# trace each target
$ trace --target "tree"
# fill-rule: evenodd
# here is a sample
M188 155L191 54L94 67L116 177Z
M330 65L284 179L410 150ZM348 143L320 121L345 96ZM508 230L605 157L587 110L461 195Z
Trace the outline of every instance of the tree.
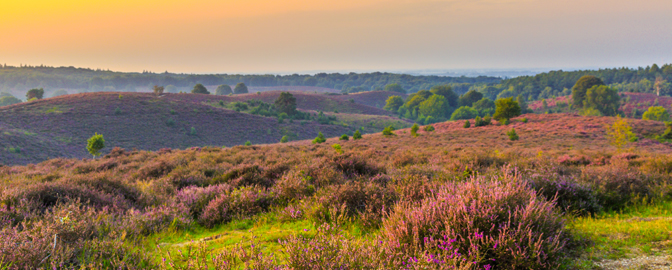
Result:
M419 130L419 125L416 123L411 127L410 132L411 130L411 135L414 137L418 137L417 131Z
M28 91L26 95L28 101L34 98L38 99L42 99L44 94L44 92L43 88L38 88L40 89L35 88Z
M86 148L91 155L92 153L92 155L94 159L101 154L99 151L105 147L105 141L103 136L104 135L95 133L95 135L88 139L87 142L87 146Z
M425 98L420 95L412 95L407 98L405 103L404 106L407 110L413 111L417 109L420 104L426 100L426 98Z
M495 103L496 110L493 118L501 122L503 119L509 120L508 119L521 115L521 109L517 102L511 97L509 98L498 99Z
M249 93L247 86L244 83L240 82L242 83L238 83L234 88L233 93L236 94L244 94Z
M466 120L463 126L465 128L470 128L471 126L470 121L468 120Z
M613 146L615 146L619 151L626 145L630 142L637 141L637 137L632 131L631 127L626 120L620 117L621 116L616 116L616 120L612 126L607 127L607 138Z
M339 140L343 141L347 141L349 140L349 136L346 134L342 134L339 138Z
M572 88L572 100L574 108L582 108L584 105L584 101L586 97L587 90L595 86L604 85L604 82L600 79L591 75L587 75L580 78L575 84Z
M434 94L426 100L419 104L418 109L421 114L425 116L430 116L436 118L443 119L449 113L451 108L448 102L444 96Z
M233 93L233 92L230 86L225 84L222 84L217 87L215 91L215 95L228 95Z
M164 91L164 87L162 86L154 85L153 90L153 92L157 95L162 95Z
M360 131L358 130L356 130L353 135L353 140L357 140L362 138L362 135Z
M495 102L487 98L482 98L482 99L474 103L473 102L472 108L473 108L478 111L479 115L491 115L495 108Z
M208 94L209 96L210 92L203 85L199 83L200 84L196 84L192 90L191 93L200 94Z
M384 90L386 91L397 92L405 94L406 92L406 90L400 85L396 83L392 83L394 84L389 84L385 86Z
M386 104L383 109L390 111L397 112L400 107L404 105L404 101L400 96L396 96L392 95L394 96L389 96L387 100L386 99Z
M521 108L521 113L523 114L528 113L532 113L532 112L528 107L527 103L525 99L522 95L518 95L516 98L516 100Z
M463 106L454 111L451 116L450 120L459 120L470 119L474 118L478 116L478 111L470 107L464 106Z
M280 113L285 113L288 115L292 115L296 114L297 110L296 109L297 105L296 104L296 99L291 93L287 92L282 92L279 96L275 101L274 103L276 110Z
M471 107L475 103L484 98L483 94L474 90L469 90L468 92L461 96L460 97L458 101L459 106L467 106Z
M603 115L608 116L612 116L616 115L620 106L620 98L616 90L605 85L596 85L591 88L587 90L585 98L583 105L584 108L593 108L600 112Z
M311 142L314 144L318 144L326 142L326 139L322 132L319 132L317 137Z
M643 120L666 121L670 121L670 117L669 114L665 108L661 106L656 106L652 107L649 107L647 111L643 114L642 118Z
M451 107L455 108L459 106L458 102L459 96L453 91L451 86L447 85L439 85L431 88L430 92L437 95L441 95L441 96L445 97Z
M0 106L6 106L14 104L21 103L21 100L13 96L2 96L4 97L0 97Z
M283 136L280 141L282 143L287 143L289 140L287 136Z

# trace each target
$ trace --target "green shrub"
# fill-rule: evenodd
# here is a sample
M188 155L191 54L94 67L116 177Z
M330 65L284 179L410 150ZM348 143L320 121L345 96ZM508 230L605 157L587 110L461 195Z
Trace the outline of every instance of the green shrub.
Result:
M463 126L465 128L470 128L471 126L470 121L468 120L466 120Z
M419 126L416 122L411 128L411 134L413 137L417 137L418 136L417 131L419 130Z
M170 127L174 126L175 125L175 121L171 118L170 118L166 121L166 125Z
M116 115L120 115L122 112L120 108L118 106L115 110L114 114Z
M353 135L353 140L357 140L362 138L362 135L360 131L358 130L356 130Z
M515 141L519 139L519 137L516 132L514 128L511 129L511 130L506 133L511 141Z
M283 136L280 141L282 143L287 143L289 140L287 136Z
M171 115L175 115L176 113L176 111L172 109L171 108L170 113Z
M96 156L100 156L100 150L104 148L105 146L105 141L103 136L104 135L95 133L95 135L88 139L87 142L87 146L86 148L91 155L95 158Z
M331 146L333 147L332 148L339 154L343 154L343 151L340 144L335 144Z
M195 127L191 127L190 133L188 133L192 136L196 135L196 131Z
M246 141L244 145L247 146L251 146L252 145L251 141L247 140L249 141Z
M528 119L527 118L523 118L522 117L521 122L526 123L528 123Z
M503 119L501 119L500 124L503 125L509 125L510 121L509 119L505 118Z
M311 142L314 144L318 144L326 142L326 139L322 132L319 132L317 137Z
M394 127L390 126L389 126L385 128L384 129L382 132L383 135L386 136L393 136L395 135L393 131L395 130Z
M428 125L424 127L423 130L427 132L431 132L435 130L435 129L432 125Z
M347 141L349 140L349 136L346 134L344 134L340 136L339 140L343 141Z

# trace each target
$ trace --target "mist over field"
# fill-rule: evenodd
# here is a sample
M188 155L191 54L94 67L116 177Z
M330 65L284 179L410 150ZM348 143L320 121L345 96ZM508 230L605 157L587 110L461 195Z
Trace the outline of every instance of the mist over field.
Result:
M672 61L671 2L664 0L481 0L378 0L362 1L248 0L140 1L27 0L0 2L0 270L39 269L447 269L469 270L530 269L670 269L672 265Z

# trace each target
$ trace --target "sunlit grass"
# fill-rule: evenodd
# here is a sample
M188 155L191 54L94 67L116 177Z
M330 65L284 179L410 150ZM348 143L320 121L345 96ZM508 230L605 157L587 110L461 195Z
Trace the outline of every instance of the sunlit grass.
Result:
M636 206L630 206L618 212L607 212L599 214L594 217L580 217L572 219L569 224L569 228L579 240L587 240L592 242L579 252L581 258L577 263L589 265L589 261L598 261L604 259L616 259L632 257L640 255L659 255L672 253L669 249L672 245L672 207L672 201L666 201L652 204L640 204Z

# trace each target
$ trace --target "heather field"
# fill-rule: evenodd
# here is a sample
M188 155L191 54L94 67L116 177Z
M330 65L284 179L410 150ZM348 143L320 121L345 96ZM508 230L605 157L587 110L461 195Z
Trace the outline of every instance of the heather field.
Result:
M0 167L0 238L0 269L664 269L669 266L672 168L671 144L651 139L665 130L663 122L628 120L638 140L618 149L611 145L605 131L615 117L585 117L569 114L526 115L512 118L510 124L463 128L464 121L433 124L433 132L421 127L416 138L408 129L396 129L392 135L369 134L358 140L331 138L317 145L305 140L279 144L227 147L199 147L182 150L163 149L153 152L118 148L104 150L105 155L97 160L56 158L34 165ZM511 141L506 133L514 127L519 139Z
M334 114L335 110L346 114L331 123L321 124L314 120L290 121L279 122L276 118L237 112L218 105L219 101L227 103L256 99L272 103L281 92L228 96L203 95L195 94L164 94L159 96L149 93L116 93L111 92L67 95L8 106L0 107L0 113L4 116L0 120L0 164L23 164L34 163L57 157L80 158L89 156L81 144L96 132L105 135L109 145L130 149L157 150L164 148L183 149L196 146L231 146L244 144L248 141L253 144L277 143L285 135L290 140L302 140L314 138L320 131L330 138L346 134L352 135L354 130L364 127L361 132L378 132L392 123L398 128L410 127L406 121L387 116L388 112L381 109L334 99L322 94L306 94L294 92L299 110L310 111L316 116L319 109Z

